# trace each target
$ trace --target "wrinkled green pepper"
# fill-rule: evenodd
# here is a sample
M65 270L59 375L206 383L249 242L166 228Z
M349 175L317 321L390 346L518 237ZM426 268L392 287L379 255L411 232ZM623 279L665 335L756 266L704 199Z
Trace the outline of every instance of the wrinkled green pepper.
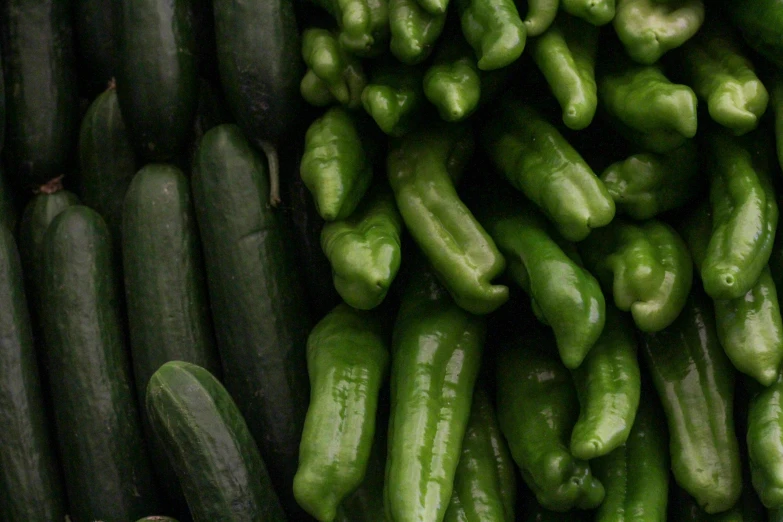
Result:
M505 261L491 238L460 199L454 185L454 179L460 176L473 152L473 136L469 126L442 123L436 121L391 143L387 161L387 173L401 216L414 240L432 264L438 276L459 306L475 314L486 314L496 309L508 299L508 287L491 282L505 270Z
M528 328L522 337L512 340L500 349L496 360L497 410L501 430L509 443L512 456L520 469L524 480L544 508L563 512L574 508L589 509L597 507L604 499L604 487L594 476L587 462L576 458L570 453L568 440L578 414L578 403L575 390L568 371L548 349L554 349L554 338L538 328Z
M512 0L457 0L457 9L461 22L462 32L465 38L475 52L478 68L483 71L498 69L508 66L519 58L525 47L527 31L520 17L515 4Z
M376 69L372 70L370 80L363 90L361 96L363 107L385 134L395 137L400 137L410 131L416 123L421 109L424 104L424 96L422 86L423 75L424 71L422 67L406 66L395 61L380 64Z
M668 51L680 46L695 35L704 22L705 13L702 0L672 0L664 2L657 0L617 0L616 16L613 21L614 28L628 55L636 62L649 65L655 63Z
M701 273L705 291L715 299L734 299L745 295L753 286L768 263L774 242L778 218L778 210L769 170L769 160L765 137L757 132L749 134L742 138L731 137L725 132L718 130L708 134L706 151L707 165L710 176L710 201L712 209L713 230L702 266Z
M699 165L697 149L694 141L688 140L681 146L665 154L647 153L638 153L611 165L602 173L600 177L614 201L618 212L638 220L650 219L666 211L680 207L692 198L698 189L699 179Z
M392 341L391 402L386 478L384 486L385 505L388 519L398 522L408 522L443 519L451 497L463 439L470 415L473 391L480 367L486 329L485 318L468 313L457 305L429 270L414 273L408 285L395 322Z
M572 431L570 446L571 453L577 458L587 460L606 455L625 443L633 426L640 400L641 380L634 329L630 320L609 305L607 312L607 320L601 336L587 355L582 365L571 371L580 405L579 417Z
M307 362L311 386L310 401L300 442L299 465L293 483L293 491L298 504L320 521L332 522L341 502L360 485L365 475L373 442L379 393L388 369L389 353L380 318L377 314L356 310L342 303L325 316L311 331L307 344Z
M605 322L605 299L597 280L563 251L548 223L530 204L521 197L515 198L498 190L487 194L478 206L479 217L507 261L507 271L511 277L530 297L536 314L540 321L552 327L561 359L566 367L572 369L579 366L600 336Z
M616 6L616 0L560 0L561 11L562 10L570 14L583 19L589 23L596 26L605 25L612 21L615 16Z
M361 102L361 95L366 83L366 79L360 61L343 51L336 37L329 30L318 28L307 28L302 35L302 57L308 69L300 84L300 91L304 99L313 106L325 106L336 102L352 109L357 108Z
M530 46L533 58L537 66L542 72L562 109L563 121L567 127L576 130L585 129L592 121L597 108L597 89L595 77L595 61L598 42L598 29L594 26L562 12L550 27L538 38L531 40Z
M472 114L478 107L481 94L481 79L473 52L459 33L444 36L431 64L425 73L423 80L423 87L426 98L436 107L441 118L445 121L454 122L463 120Z
M478 386L474 391L469 422L462 444L461 454L454 481L454 487L450 503L443 522L513 522L515 518L516 488L515 466L499 427L494 408L486 391Z
M498 170L514 187L521 191L551 219L565 238L572 241L580 241L587 237L591 230L608 224L615 216L615 206L605 187L578 153L554 127L533 109L522 102L507 97L499 103L497 112L489 116L482 133L482 144Z
M551 25L554 21L559 11L560 0L527 0L528 10L523 21L526 28L528 37L535 37L544 33Z
M400 62L411 65L423 62L430 54L444 28L446 19L446 14L432 14L423 9L415 0L389 0L389 15L391 38L390 46L391 52Z
M770 509L778 509L783 508L783 379L779 376L773 384L763 389L751 399L748 415L747 437L748 453L753 485L765 506Z
M642 349L657 393L661 400L669 430L671 467L678 484L696 499L701 509L711 514L727 510L734 506L741 494L742 482L739 448L734 426L734 391L735 373L718 340L711 303L698 289L694 289L678 319L665 330L643 336Z
M309 0L314 4L326 10L335 20L340 28L339 41L342 47L347 51L358 56L367 57L377 55L384 51L388 44L390 12L389 0Z
M608 227L594 231L580 247L580 251L587 266L596 276L606 290L612 289L615 304L621 311L630 311L638 328L646 332L654 332L664 329L676 319L682 310L692 285L693 273L693 264L686 244L676 231L663 222L652 220L638 223L616 218Z
M733 37L731 28L711 20L708 24L683 46L679 56L689 84L700 98L706 100L711 118L737 135L744 134L756 128L768 105L769 97L767 90L756 74L753 65Z
M372 166L354 117L341 107L333 107L313 122L306 132L304 152L300 165L300 176L313 197L319 215L326 221L343 219L351 215L358 205L371 183L373 175Z
M697 97L689 86L672 83L657 65L641 66L618 60L616 66L598 74L598 91L600 101L609 114L627 128L623 131L629 139L646 151L661 153L666 153L684 144L688 138L693 138L697 130Z

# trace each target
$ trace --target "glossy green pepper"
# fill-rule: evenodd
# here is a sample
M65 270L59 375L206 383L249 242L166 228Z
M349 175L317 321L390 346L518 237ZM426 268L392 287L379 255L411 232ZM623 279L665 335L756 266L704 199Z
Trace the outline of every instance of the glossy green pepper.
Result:
M748 453L753 485L765 507L772 509L783 508L783 379L779 376L773 384L763 389L751 399L748 415L747 437Z
M347 53L342 49L336 37L329 30L318 28L307 28L302 35L302 57L308 69L300 84L300 93L305 100L312 105L319 106L325 106L336 102L352 109L358 107L361 102L361 95L366 83L366 79L360 61Z
M307 344L307 360L311 386L310 400L300 444L299 465L293 483L294 495L299 505L320 521L332 521L341 502L360 485L365 475L375 431L376 412L379 393L388 369L389 353L380 318L377 314L356 310L342 303L326 315L311 331Z
M383 63L371 72L370 80L361 93L362 104L365 110L374 120L380 129L389 136L399 137L407 133L414 127L424 103L424 96L422 86L423 75L424 71L422 67L402 65L396 59L392 62Z
M666 429L660 421L662 414L657 400L646 396L645 400L641 402L626 443L605 456L591 461L595 474L606 488L606 498L596 512L595 522L649 522L666 520L669 483L669 460ZM680 521L679 517L670 519Z
M711 303L698 289L694 289L678 319L665 330L644 336L642 348L654 385L662 403L669 430L671 467L678 484L696 499L700 507L711 514L727 510L734 506L741 494L742 482L739 448L734 426L734 391L735 373L718 340Z
M638 153L611 165L602 173L600 177L614 201L618 212L638 220L650 219L661 213L681 206L691 199L698 188L699 163L696 144L691 139L681 146L665 154L647 153Z
M368 195L352 215L344 220L329 222L324 225L321 232L321 247L331 265L334 284L337 291L346 303L355 308L366 310L374 308L382 302L399 269L401 260L401 244L402 220L390 191L379 186Z
M393 55L400 61L409 65L421 63L429 56L445 25L446 14L432 14L423 9L415 0L389 0L389 16L391 36L390 48Z
M458 178L472 155L473 139L470 126L440 123L436 121L391 143L387 163L387 174L399 209L407 228L458 305L472 313L485 314L495 310L508 299L508 287L491 283L505 268L505 261L491 238L460 199L455 188L453 178Z
M481 94L481 79L473 52L460 34L449 34L444 36L431 64L425 73L423 80L423 87L426 98L436 107L441 118L445 121L454 122L463 120L472 114L478 107Z
M597 89L595 77L595 61L598 42L598 29L594 26L562 12L552 25L541 36L532 40L530 45L533 59L543 74L562 109L563 121L567 127L576 130L585 129L592 121L597 108Z
M633 426L640 400L641 380L634 329L630 320L611 306L607 309L606 324L600 337L587 355L582 365L571 371L580 405L579 417L572 431L570 446L571 453L577 458L587 460L607 455L626 442Z
M497 412L501 429L509 444L512 456L521 470L524 481L533 491L539 503L545 508L557 511L566 511L574 508L589 509L597 507L604 499L604 487L594 476L587 462L576 458L570 453L568 440L578 414L578 403L575 390L568 371L548 349L554 347L554 339L545 331L535 327L526 329L524 335L504 345L497 355L496 367L497 399Z
M473 391L481 361L486 328L484 318L469 313L458 307L430 271L421 271L414 274L409 282L395 322L392 341L391 402L386 478L384 486L385 505L388 519L397 522L411 522L443 519L451 497L463 439L470 415Z
M528 37L534 37L544 33L551 25L554 21L558 13L559 9L560 0L527 0L528 10L523 21L526 28Z
M517 60L523 52L526 41L527 31L520 17L515 4L512 0L457 0L457 10L460 17L463 35L475 52L478 68L485 71L506 67Z
M778 209L769 171L769 161L765 137L757 132L749 134L742 139L730 136L725 132L717 130L708 135L706 151L707 167L710 174L710 201L712 209L713 230L701 269L701 274L705 291L715 299L733 299L744 295L752 288L769 260L775 237L778 218Z
M516 480L515 469L505 440L500 430L494 409L487 393L483 388L477 387L474 392L469 421L462 444L461 454L455 477L451 500L443 522L511 522L515 521Z
M591 230L608 224L615 216L615 206L605 187L578 153L555 128L533 109L522 102L507 97L500 102L497 112L489 116L482 133L483 146L498 170L514 187L520 190L551 219L565 238L572 241L580 241L587 237Z
M693 36L703 24L705 15L702 0L671 0L663 2L659 0L617 0L616 16L613 21L614 28L628 55L636 62L649 65L655 63L668 51L680 46Z
M383 493L386 449L386 435L381 416L386 413L379 409L375 437L372 446L364 478L358 488L343 500L337 511L335 522L387 522L385 513Z
M709 114L713 120L739 135L749 132L757 127L759 120L766 110L769 99L768 91L756 74L753 65L733 37L732 28L712 20L683 46L679 56L689 84L700 98L707 101Z
M680 314L692 286L693 264L686 244L673 228L662 222L653 220L637 223L617 218L607 227L594 231L579 248L586 265L596 276L606 290L612 289L615 304L621 311L630 311L638 328L646 332L659 331L671 324Z
M390 11L388 0L310 0L310 2L326 10L336 21L340 29L339 38L340 45L348 52L363 57L374 56L384 51L388 43Z
M615 17L616 5L616 0L561 0L561 9L570 14L583 19L593 25L598 26L608 24Z
M660 153L668 152L684 144L687 139L695 136L697 129L697 97L690 87L673 83L666 77L659 66L641 66L618 60L618 65L598 74L598 91L601 103L609 114L628 129L622 129L629 139L645 150Z
M548 223L523 197L516 198L499 190L486 194L478 207L480 220L494 240L507 261L507 271L511 277L530 297L536 314L540 321L552 327L561 359L566 367L573 369L580 365L599 337L604 328L605 314L605 299L597 280L563 251Z
M373 173L372 166L355 120L348 112L340 107L333 107L312 123L306 132L304 152L300 165L301 178L312 195L319 215L327 222L347 218L355 210L372 181Z

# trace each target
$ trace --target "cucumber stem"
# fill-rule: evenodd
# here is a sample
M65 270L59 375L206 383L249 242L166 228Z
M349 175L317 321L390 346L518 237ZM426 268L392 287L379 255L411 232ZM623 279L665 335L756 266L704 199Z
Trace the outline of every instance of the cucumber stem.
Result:
M277 207L281 201L280 197L279 170L279 163L277 151L275 145L272 143L264 140L259 144L267 158L269 173L270 190L269 195L269 202L272 207Z

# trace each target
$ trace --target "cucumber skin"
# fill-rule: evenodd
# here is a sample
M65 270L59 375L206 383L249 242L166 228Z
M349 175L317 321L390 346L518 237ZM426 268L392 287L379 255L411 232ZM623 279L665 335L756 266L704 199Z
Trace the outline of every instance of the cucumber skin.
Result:
M0 421L4 427L0 432L0 520L8 522L47 522L64 519L66 513L64 493L49 422L46 416L44 396L39 376L23 282L20 259L12 233L0 225Z
M99 214L85 206L75 205L64 209L52 222L45 233L43 262L44 282L42 299L45 338L48 354L50 384L72 522L126 522L160 510L142 434L137 406L133 391L119 312L119 295L108 228Z

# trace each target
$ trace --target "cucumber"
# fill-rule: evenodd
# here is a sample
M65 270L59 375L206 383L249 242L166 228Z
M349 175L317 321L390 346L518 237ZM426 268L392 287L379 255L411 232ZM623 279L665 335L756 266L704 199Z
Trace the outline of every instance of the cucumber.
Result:
M175 519L170 517L162 516L148 516L150 517L145 517L135 522L179 522Z
M0 432L0 520L7 522L46 522L64 520L66 512L64 494L45 407L33 342L29 316L23 285L20 259L12 233L0 225L0 422L4 428Z
M91 100L105 90L110 81L115 77L118 65L113 16L113 8L114 2L103 0L74 0L74 29L76 40L76 49L78 68L78 75L82 91Z
M5 77L7 121L6 149L10 175L20 187L34 188L68 172L78 130L78 100L70 6L69 0L4 0L0 5L0 32L2 40L2 57Z
M217 126L207 132L201 141L194 160L192 187L197 220L202 239L213 320L227 388L247 421L251 432L258 444L284 506L288 510L297 510L292 491L293 480L298 464L299 443L308 403L309 383L306 368L306 342L311 326L308 309L290 248L290 235L281 216L265 203L270 188L265 164L235 124Z
M16 229L17 212L13 197L7 184L5 178L4 170L1 163L0 165L0 226L4 226L11 231L15 231Z
M267 470L245 421L230 395L217 379L206 370L196 365L181 361L172 361L163 365L151 376L146 396L147 410L155 435L162 443L183 487L194 522L285 521L285 516L271 484Z
M136 149L146 162L163 162L172 161L185 151L197 104L198 83L192 5L188 0L133 0L113 3L117 8L116 16L119 65L117 76L117 91L123 116Z
M302 102L299 92L299 84L304 72L293 0L271 0L257 1L235 0L213 0L213 6L219 75L228 105L241 129L254 145L264 150L269 164L270 176L269 200L275 206L279 201L279 169L276 150L281 141L299 124Z
M150 464L144 444L136 401L133 393L129 365L118 307L119 295L108 228L99 214L85 206L75 204L65 209L52 221L44 236L42 301L45 340L48 353L49 379L60 452L62 457L72 522L127 522L159 511L156 489L153 485Z

